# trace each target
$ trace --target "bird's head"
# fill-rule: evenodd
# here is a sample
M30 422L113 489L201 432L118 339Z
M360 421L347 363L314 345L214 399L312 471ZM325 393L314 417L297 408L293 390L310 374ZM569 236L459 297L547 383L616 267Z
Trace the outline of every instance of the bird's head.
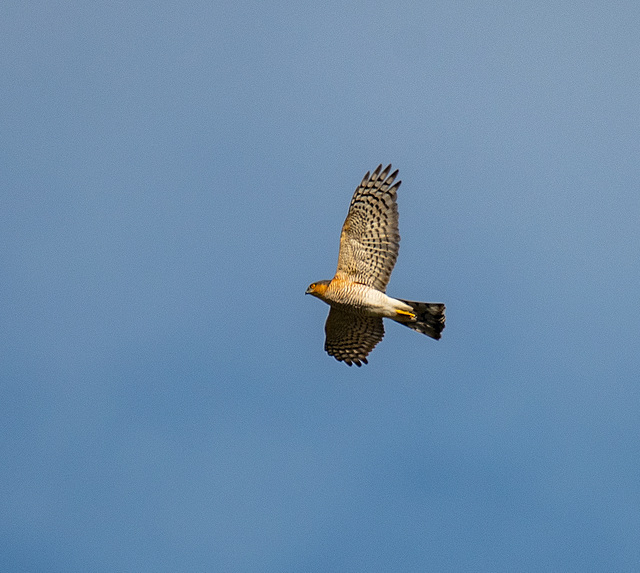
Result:
M329 280L323 280L310 284L305 293L306 294L310 294L319 298L323 298L324 293L325 293L330 282Z

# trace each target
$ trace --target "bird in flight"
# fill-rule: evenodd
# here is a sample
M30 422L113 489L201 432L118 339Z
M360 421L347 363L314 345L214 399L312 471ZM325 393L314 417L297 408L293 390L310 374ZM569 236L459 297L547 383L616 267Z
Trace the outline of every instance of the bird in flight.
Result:
M398 255L400 237L398 227L397 190L402 182L394 182L399 170L390 174L391 164L384 169L380 164L371 175L368 171L352 197L348 214L342 228L337 270L333 279L314 282L305 291L329 304L331 308L325 326L325 349L328 354L350 366L367 364L367 356L384 337L383 316L437 340L445 326L445 305L441 303L426 303L392 298L384 294Z

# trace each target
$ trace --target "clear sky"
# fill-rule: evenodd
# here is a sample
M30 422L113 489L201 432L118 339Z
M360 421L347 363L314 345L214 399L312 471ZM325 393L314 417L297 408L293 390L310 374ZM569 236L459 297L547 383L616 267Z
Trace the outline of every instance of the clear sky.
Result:
M241 2L5 2L0 7L0 487L0 570L41 572L216 571L326 572L331 571L639 571L640 563L640 6L637 2ZM349 368L323 353L326 305L303 294L308 283L334 275L339 234L354 188L366 171L390 162L400 170L400 257L387 292L403 298L447 303L447 327L439 343L393 323L364 368Z

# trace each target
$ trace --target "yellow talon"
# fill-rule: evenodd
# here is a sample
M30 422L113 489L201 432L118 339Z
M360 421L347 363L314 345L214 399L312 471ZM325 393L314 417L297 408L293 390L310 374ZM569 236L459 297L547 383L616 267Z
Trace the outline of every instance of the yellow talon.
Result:
M400 310L396 310L396 313L400 315L408 316L409 318L414 319L416 318L416 315L414 313L407 311Z

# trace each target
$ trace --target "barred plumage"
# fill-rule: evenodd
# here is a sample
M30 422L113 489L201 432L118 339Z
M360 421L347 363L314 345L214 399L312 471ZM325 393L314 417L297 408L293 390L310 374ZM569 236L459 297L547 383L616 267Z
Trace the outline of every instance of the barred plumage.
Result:
M348 215L344 223L341 234L339 257L336 278L340 277L370 286L384 293L398 256L400 237L398 229L397 190L402 182L394 183L398 170L389 175L391 164L381 172L382 164L371 174L367 173L353 195Z
M382 318L378 317L366 317L352 314L332 306L328 316L325 327L326 338L325 343L325 351L339 361L343 361L350 366L354 364L360 366L367 363L366 357L384 336L384 328Z
M330 355L349 365L367 363L366 357L384 336L383 318L384 316L438 340L445 325L445 305L441 303L424 303L391 298L384 293L398 255L400 238L398 230L397 190L401 182L394 182L399 171L390 174L391 164L383 170L380 164L371 175L367 173L353 195L347 217L342 228L338 266L334 279L320 281L311 284L306 292L315 296L328 303L331 308L325 327L326 338L325 349Z

